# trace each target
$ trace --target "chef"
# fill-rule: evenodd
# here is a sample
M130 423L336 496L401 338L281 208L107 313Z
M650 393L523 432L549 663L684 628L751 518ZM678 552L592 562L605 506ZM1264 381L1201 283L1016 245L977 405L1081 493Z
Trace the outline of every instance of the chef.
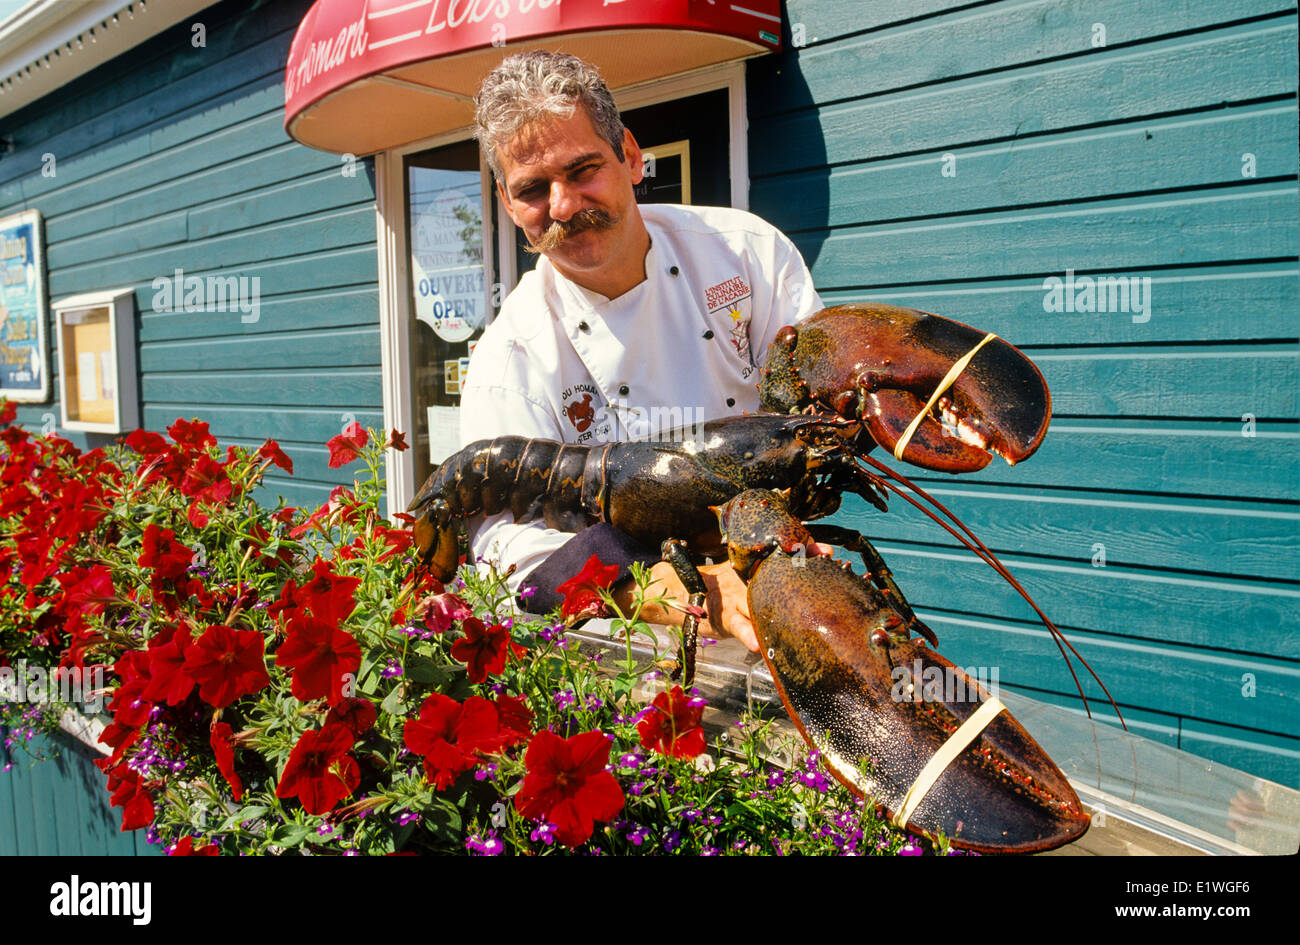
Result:
M822 308L805 263L787 237L754 215L734 209L635 203L633 188L643 177L642 154L597 70L574 56L535 50L510 57L485 78L477 98L477 135L504 206L540 258L507 299L475 348L461 402L461 443L509 434L597 446L612 440L653 437L679 426L758 409L758 379L768 344L779 329ZM646 549L605 524L575 535L548 529L541 523L516 524L509 512L475 523L470 539L474 558L514 567L513 588L535 588L524 600L533 610L547 611L558 602L554 587L578 572L591 553L621 568L614 598L626 608L634 592L627 574L632 561L653 562L651 591L685 602L688 595L657 549ZM742 584L729 563L701 567L709 592L702 634L735 636L752 650L758 649ZM650 622L681 625L680 611L647 607L641 615Z

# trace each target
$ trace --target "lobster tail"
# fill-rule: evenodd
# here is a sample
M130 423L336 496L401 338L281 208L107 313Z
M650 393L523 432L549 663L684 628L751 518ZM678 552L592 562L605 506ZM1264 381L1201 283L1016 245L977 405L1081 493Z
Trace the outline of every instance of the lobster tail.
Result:
M509 510L517 523L525 523L542 516L548 527L575 532L591 522L582 505L582 485L591 449L542 439L507 436L478 441L451 455L431 473L406 510L417 517L413 529L418 558L440 580L449 580L459 565L459 535L464 519L480 514L490 516Z

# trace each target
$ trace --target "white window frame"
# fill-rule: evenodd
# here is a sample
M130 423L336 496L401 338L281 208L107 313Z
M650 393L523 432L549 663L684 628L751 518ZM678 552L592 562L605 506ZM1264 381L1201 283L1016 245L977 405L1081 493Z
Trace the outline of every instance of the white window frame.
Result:
M469 126L374 155L376 179L376 213L384 428L410 433L415 427L410 394L410 320L412 316L408 289L410 269L406 224L404 158L410 154L465 141L473 135ZM749 205L748 131L744 61L738 61L624 88L613 95L621 112L720 89L728 89L731 206L747 210ZM414 450L389 455L386 468L389 515L404 509L421 483L416 483ZM506 293L517 284L514 247L514 225L498 201L496 220L496 249ZM485 162L480 161L483 199L482 220L491 218L493 180ZM486 225L484 229L484 260L492 258ZM492 286L485 281L487 312L492 312Z

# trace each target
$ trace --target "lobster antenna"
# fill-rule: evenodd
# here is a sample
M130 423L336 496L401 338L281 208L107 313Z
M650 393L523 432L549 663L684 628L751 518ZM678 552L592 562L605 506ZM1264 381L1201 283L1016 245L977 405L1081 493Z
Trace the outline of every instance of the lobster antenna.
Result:
M1023 587L978 537L950 510L925 490L900 473L868 456L859 456L861 460L879 470L891 479L895 479L936 507L962 530L966 537L958 533L929 509L891 483L885 483L889 489L923 512L991 567L1014 588L1038 615L1051 634L1066 663L1084 704L1088 717L1092 718L1087 698L1065 651L1066 647L1079 660L1102 689L1125 730L1127 726L1119 709L1104 682L1059 629L1046 615Z

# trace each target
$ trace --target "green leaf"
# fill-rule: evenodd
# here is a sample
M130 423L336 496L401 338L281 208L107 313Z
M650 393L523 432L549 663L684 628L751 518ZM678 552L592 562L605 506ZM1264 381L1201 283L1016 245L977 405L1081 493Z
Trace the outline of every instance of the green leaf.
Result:
M389 714L401 714L404 696L404 687L399 684L385 697L381 704L380 708L385 712Z
M428 656L417 656L408 657L405 667L405 677L414 682L434 686L439 686L450 678L450 674L444 669L440 667Z
M284 824L271 831L269 838L272 843L285 847L298 845L310 835L314 828L308 824Z
M620 700L625 699L629 696L635 687L636 682L636 678L628 675L620 675L612 681L612 687L617 696Z
M216 832L226 832L251 820L267 814L268 807L253 805L236 811L227 818Z

